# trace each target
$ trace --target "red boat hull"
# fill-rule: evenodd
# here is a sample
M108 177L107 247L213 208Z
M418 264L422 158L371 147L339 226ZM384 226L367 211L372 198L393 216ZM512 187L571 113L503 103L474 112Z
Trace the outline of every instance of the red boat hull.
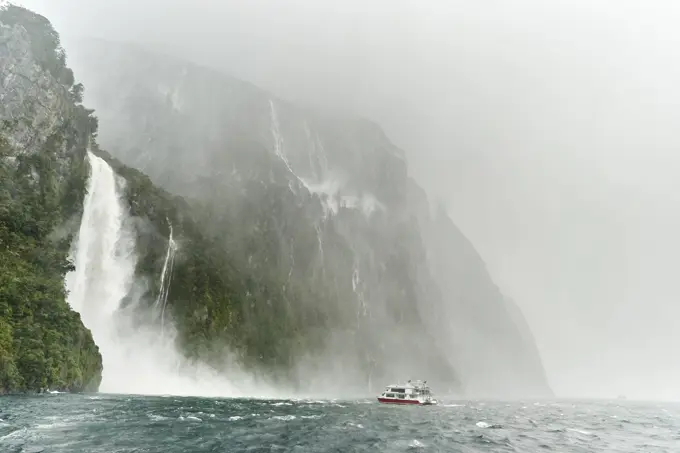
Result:
M393 398L385 398L379 397L378 400L380 403L389 404L413 405L418 405L422 404L420 401L416 400L395 399Z

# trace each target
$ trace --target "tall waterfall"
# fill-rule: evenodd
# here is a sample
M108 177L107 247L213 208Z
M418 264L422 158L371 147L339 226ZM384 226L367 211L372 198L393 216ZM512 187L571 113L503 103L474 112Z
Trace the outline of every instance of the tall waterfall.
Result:
M173 229L172 224L168 219L169 231L168 245L165 259L161 273L159 291L154 307L160 312L161 333L163 333L165 321L165 311L174 265L175 255L177 247L173 237Z
M255 385L250 377L244 373L232 362L228 369L229 378L213 369L196 363L188 363L175 349L173 324L166 322L163 336L159 333L160 326L151 324L143 326L133 323L133 309L139 308L139 301L134 299L123 309L121 301L134 295L136 255L135 237L120 190L124 181L120 180L106 161L88 152L87 158L91 169L80 228L72 248L75 270L66 276L69 303L73 309L79 312L86 327L90 329L103 357L103 378L99 391L113 393L161 394L219 396L275 396L274 392ZM171 237L163 271L160 296L157 303L163 308L167 301L167 290L174 257L175 240Z

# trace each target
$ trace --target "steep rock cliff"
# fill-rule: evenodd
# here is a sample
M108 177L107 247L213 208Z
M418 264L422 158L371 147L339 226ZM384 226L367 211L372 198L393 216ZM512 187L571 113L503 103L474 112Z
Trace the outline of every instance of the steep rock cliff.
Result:
M373 123L360 119L339 117L290 104L249 84L213 71L130 47L97 41L81 42L72 49L73 63L88 86L87 101L96 108L102 124L98 141L126 165L140 169L168 191L199 201L202 207L192 215L233 272L231 309L183 292L179 270L170 289L168 303L174 311L186 350L205 356L210 344L226 342L240 351L244 362L274 370L301 386L311 386L306 377L328 376L336 386L376 389L396 376L425 375L447 389L477 395L545 395L550 393L533 340L520 312L494 285L479 256L442 209L432 211L426 195L408 175L404 156Z
M10 6L0 10L0 392L55 390L96 390L101 379L102 359L90 333L83 325L78 314L68 307L64 285L64 276L72 267L68 259L72 220L76 220L82 207L87 170L82 163L89 137L96 131L96 120L80 104L82 85L74 85L73 74L65 65L65 56L57 35L46 19L20 8Z

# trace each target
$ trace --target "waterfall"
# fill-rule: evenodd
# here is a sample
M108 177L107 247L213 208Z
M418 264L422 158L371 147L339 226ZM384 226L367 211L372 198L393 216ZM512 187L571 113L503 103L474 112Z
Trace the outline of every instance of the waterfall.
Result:
M297 181L299 190L300 187L306 187L306 183L294 172L286 155L283 148L283 138L280 132L278 117L273 101L269 100L270 108L270 129L274 142L274 150L277 157L283 162L287 169L294 177ZM289 181L289 188L295 195L297 189L292 186L292 181Z
M72 308L80 313L83 323L90 329L103 357L105 371L100 388L107 391L115 391L121 378L111 371L121 372L120 364L115 361L120 357L122 344L119 340L118 322L115 322L122 300L129 292L133 283L136 260L134 252L134 238L126 228L125 221L126 215L123 203L119 198L116 177L110 166L101 158L88 153L88 159L90 166L90 177L84 202L84 209L80 227L72 253L76 268L66 276L66 286L69 294L68 301Z
M289 171L294 174L294 173L286 156L283 151L283 139L280 133L278 117L274 106L273 101L270 100L270 118L271 126L270 130L272 134L274 142L274 149L275 153L284 163Z
M167 300L174 266L175 255L177 248L176 244L173 238L173 228L168 218L167 220L169 225L169 235L166 255L161 273L159 291L154 307L158 310L160 310L161 334L163 334L165 309L167 304Z
M138 311L144 308L135 297L135 269L137 261L135 236L125 204L120 195L122 183L106 161L88 152L90 171L80 228L72 246L71 257L75 265L75 270L67 274L65 281L69 305L80 314L84 325L90 330L103 358L103 373L100 391L112 393L143 394L163 394L209 396L276 396L276 392L256 384L251 376L241 371L225 349L225 368L229 368L229 379L214 369L198 363L189 362L176 350L174 326L168 321L161 336L157 324L140 325ZM161 293L156 303L163 312L167 299L176 246L171 233L161 280ZM121 303L125 297L130 301L124 308Z

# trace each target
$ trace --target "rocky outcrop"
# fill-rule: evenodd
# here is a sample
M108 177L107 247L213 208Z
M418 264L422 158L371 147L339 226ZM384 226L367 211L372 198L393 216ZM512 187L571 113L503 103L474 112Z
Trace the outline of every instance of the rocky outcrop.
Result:
M63 279L72 265L67 259L72 231L70 221L79 217L87 174L83 161L87 143L97 124L83 107L77 104L80 85L74 85L72 73L66 66L56 33L45 18L18 7L9 6L0 10L0 392L37 391L44 389L76 391L97 389L101 380L102 360L91 334L83 325L78 314L68 307Z

